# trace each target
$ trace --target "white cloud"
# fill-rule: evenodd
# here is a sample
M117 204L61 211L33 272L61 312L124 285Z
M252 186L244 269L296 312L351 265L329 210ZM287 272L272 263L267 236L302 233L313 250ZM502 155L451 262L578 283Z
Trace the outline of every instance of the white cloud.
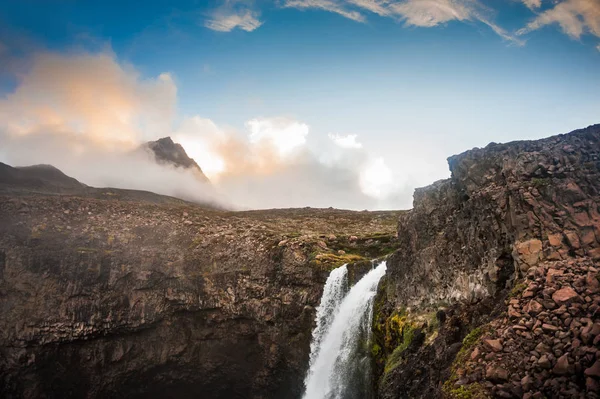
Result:
M390 194L393 188L393 176L391 171L387 166L383 158L376 158L369 161L360 172L360 185L363 192L368 195L374 197L384 197Z
M284 7L303 9L319 9L336 13L354 21L361 22L365 22L365 17L359 12L355 10L349 10L346 6L343 1L335 0L286 0L283 4Z
M286 118L278 117L280 118L257 118L246 122L246 127L250 130L249 139L250 143L257 145L269 145L273 147L281 157L285 157L295 150L301 147L305 144L309 129L308 125Z
M533 10L541 7L542 1L543 0L522 0L523 3L529 8Z
M248 9L235 11L235 10L222 9L214 12L205 22L204 26L212 30L222 32L229 32L237 28L250 32L260 27L263 23L258 19L259 15L257 12Z
M548 25L557 24L560 26L564 33L572 38L577 39L587 33L600 37L600 1L596 0L565 0L560 2L553 7L544 11L539 14L524 27L517 32L520 36Z
M396 14L406 21L407 25L423 27L432 27L452 20L465 21L473 18L475 2L460 2L449 0L410 0L389 5Z
M357 141L357 135L348 135L344 136L337 134L329 133L328 136L335 144L342 148L350 149L355 148L353 149L358 149L363 147L362 143Z
M598 44L596 48L599 52L600 50L600 44Z
M493 22L490 16L492 14L491 10L484 6L477 0L401 0L397 1L385 0L285 0L284 7L292 7L300 9L320 9L336 13L353 20L363 23L366 19L364 12L374 13L380 16L393 18L405 22L407 26L432 27L452 21L478 21L488 26L497 34L503 38L518 44L524 43L511 35L505 30Z
M211 150L213 143L221 141L225 138L223 131L210 119L202 118L198 116L194 116L183 121L176 131L173 134L173 140L182 145L190 157L201 163L201 167L205 175L211 180L218 178L218 175L224 172L226 167L225 160L221 157L217 151Z
M405 183L402 176L393 176L380 154L372 154L359 143L356 135L333 134L315 139L316 146L309 146L310 128L306 123L286 117L255 118L246 122L244 132L219 126L209 119L198 116L183 119L178 125L174 125L177 88L171 76L166 73L152 79L143 79L133 67L120 64L112 52L98 53L39 53L31 58L31 68L22 71L17 89L0 100L0 161L19 166L42 163L51 164L83 182L93 186L141 189L203 202L217 202L244 208L296 207L311 206L357 209L396 208L409 205L414 183ZM180 143L211 179L212 186L206 186L188 171L157 164L150 155L142 151L135 151L143 142L169 135Z

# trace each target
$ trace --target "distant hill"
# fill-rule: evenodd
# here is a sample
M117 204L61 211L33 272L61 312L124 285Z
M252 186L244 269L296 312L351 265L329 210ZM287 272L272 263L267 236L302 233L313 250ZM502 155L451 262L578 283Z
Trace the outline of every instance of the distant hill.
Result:
M85 190L87 186L73 178L68 176L54 166L42 164L24 167L12 167L0 162L0 187L8 188L9 187L25 189L36 191L56 193L70 193L81 192Z
M154 154L156 161L160 164L173 166L178 168L189 169L193 170L199 179L204 182L208 183L209 179L205 175L200 167L194 159L190 158L183 147L179 143L175 143L170 137L165 137L155 141L151 141L144 144L142 147L150 150Z
M109 188L97 188L88 186L65 174L57 168L51 165L37 165L22 167L14 167L0 162L0 195L19 196L52 195L66 195L102 199L110 199L118 201L124 201L177 204L190 204L190 202L177 198L146 191L140 190ZM201 204L207 207L212 207L212 204Z

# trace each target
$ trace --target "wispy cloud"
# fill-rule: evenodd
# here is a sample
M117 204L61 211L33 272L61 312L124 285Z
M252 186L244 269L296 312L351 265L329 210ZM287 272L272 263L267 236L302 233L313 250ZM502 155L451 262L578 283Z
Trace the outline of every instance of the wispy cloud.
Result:
M537 9L541 7L542 0L522 0L523 3L529 8L533 10Z
M284 7L303 9L319 9L336 13L341 15L349 19L359 22L364 22L365 18L361 13L355 10L349 10L345 2L336 0L286 0L283 4Z
M574 39L578 39L584 34L588 33L600 38L600 0L564 0L552 7L540 13L523 28L516 33L522 35L541 28L548 25L558 24L564 33Z
M482 4L477 0L403 0L399 1L381 0L285 0L283 6L301 9L320 9L336 13L353 20L360 22L366 22L366 13L371 13L405 22L406 26L427 27L434 27L452 21L470 22L474 21L482 23L488 26L497 34L506 40L523 45L523 41L512 35L494 22L492 18L493 11Z
M250 32L260 27L264 23L259 20L259 12L247 9L236 9L233 7L226 4L225 6L214 11L205 22L204 26L212 30L222 32L229 32L237 28L245 31Z

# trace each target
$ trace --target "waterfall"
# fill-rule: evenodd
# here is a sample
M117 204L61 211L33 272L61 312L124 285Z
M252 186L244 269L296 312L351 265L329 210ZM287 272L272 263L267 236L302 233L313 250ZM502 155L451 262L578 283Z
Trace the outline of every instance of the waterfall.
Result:
M350 289L340 302L340 293L347 282L347 270L344 266L331 272L325 287L321 302L317 310L317 325L313 333L313 341L311 345L310 365L305 381L304 399L351 399L368 398L370 390L370 365L368 343L370 337L373 300L376 293L378 283L386 270L386 263L382 262L368 273Z

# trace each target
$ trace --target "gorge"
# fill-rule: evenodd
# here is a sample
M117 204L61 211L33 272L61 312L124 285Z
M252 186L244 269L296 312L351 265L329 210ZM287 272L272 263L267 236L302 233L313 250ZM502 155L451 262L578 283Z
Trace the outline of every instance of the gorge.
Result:
M0 396L8 398L152 397L261 398L355 398L371 394L374 398L600 397L600 124L546 139L489 145L448 158L451 177L415 191L413 210L362 212L312 208L238 212L216 209L147 192L89 187L45 167L16 168L0 164ZM361 349L346 354L344 345ZM346 379L330 386L340 375Z

